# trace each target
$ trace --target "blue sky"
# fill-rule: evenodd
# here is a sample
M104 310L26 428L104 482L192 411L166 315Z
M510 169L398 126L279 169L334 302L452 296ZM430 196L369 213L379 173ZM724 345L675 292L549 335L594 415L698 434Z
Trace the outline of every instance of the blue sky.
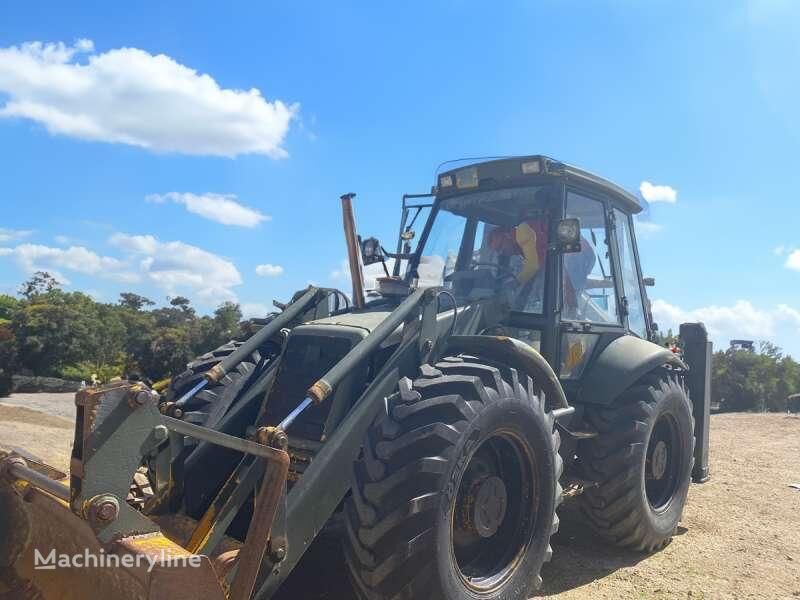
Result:
M344 254L338 196L355 190L359 230L389 240L396 235L400 194L429 190L438 163L465 156L545 153L596 172L637 193L645 181L659 187L639 243L645 271L658 281L651 293L662 326L701 317L722 344L732 337L771 339L800 357L800 167L800 45L796 33L800 4L792 2L458 2L386 3L154 3L86 5L4 3L0 9L0 158L3 175L0 230L0 292L12 293L32 268L56 270L72 289L88 290L100 300L114 301L121 290L134 290L161 302L170 294L186 294L205 312L229 297L255 313L310 282L339 285Z

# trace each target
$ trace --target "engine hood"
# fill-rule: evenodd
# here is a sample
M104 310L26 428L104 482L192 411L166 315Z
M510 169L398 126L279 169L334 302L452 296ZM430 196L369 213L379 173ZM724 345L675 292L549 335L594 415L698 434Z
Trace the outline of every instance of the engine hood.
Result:
M384 320L391 314L391 310L364 310L366 311L351 312L312 321L301 327L304 327L309 325L327 327L336 327L355 328L365 331L367 334L371 332Z

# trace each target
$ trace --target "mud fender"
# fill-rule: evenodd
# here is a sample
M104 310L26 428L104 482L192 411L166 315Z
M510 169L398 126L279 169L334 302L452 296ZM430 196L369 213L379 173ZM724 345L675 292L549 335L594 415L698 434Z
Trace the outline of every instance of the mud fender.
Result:
M643 376L654 369L666 365L670 365L676 368L687 369L686 364L673 352L656 344L632 335L626 335L615 339L604 348L585 374L577 398L577 402L604 405L610 403Z
M563 389L559 380L552 368L542 356L528 344L516 339L504 336L472 335L454 335L447 338L446 352L454 354L464 353L487 357L496 360L532 377L537 381L544 391L552 409L570 409Z

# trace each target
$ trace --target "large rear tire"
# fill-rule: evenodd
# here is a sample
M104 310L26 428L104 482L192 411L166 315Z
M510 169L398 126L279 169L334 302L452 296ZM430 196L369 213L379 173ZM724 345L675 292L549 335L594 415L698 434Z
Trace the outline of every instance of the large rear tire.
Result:
M401 379L398 392L387 399L386 412L369 431L361 459L356 462L351 497L347 500L345 555L357 594L363 599L424 598L432 600L481 599L523 600L541 583L540 568L553 555L548 541L559 526L555 511L561 499L559 441L552 416L532 380L507 367L469 356L447 358L433 367L423 366L417 380Z
M598 483L597 487L588 488L582 496L582 510L594 530L613 545L650 552L660 549L668 543L676 530L686 503L693 464L694 428L691 405L682 379L675 376L649 375L627 391L611 407L587 407L586 418L601 433L598 437L580 442L578 453L584 472L584 478Z

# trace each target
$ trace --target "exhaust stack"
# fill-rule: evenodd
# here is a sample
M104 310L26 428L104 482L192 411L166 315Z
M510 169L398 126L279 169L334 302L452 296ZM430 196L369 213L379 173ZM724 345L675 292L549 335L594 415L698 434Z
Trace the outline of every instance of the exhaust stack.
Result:
M351 275L352 285L352 297L353 303L356 308L363 308L365 304L364 283L361 255L359 244L357 236L352 201L356 194L354 193L349 193L341 196L343 219L343 224L348 254L349 267Z

